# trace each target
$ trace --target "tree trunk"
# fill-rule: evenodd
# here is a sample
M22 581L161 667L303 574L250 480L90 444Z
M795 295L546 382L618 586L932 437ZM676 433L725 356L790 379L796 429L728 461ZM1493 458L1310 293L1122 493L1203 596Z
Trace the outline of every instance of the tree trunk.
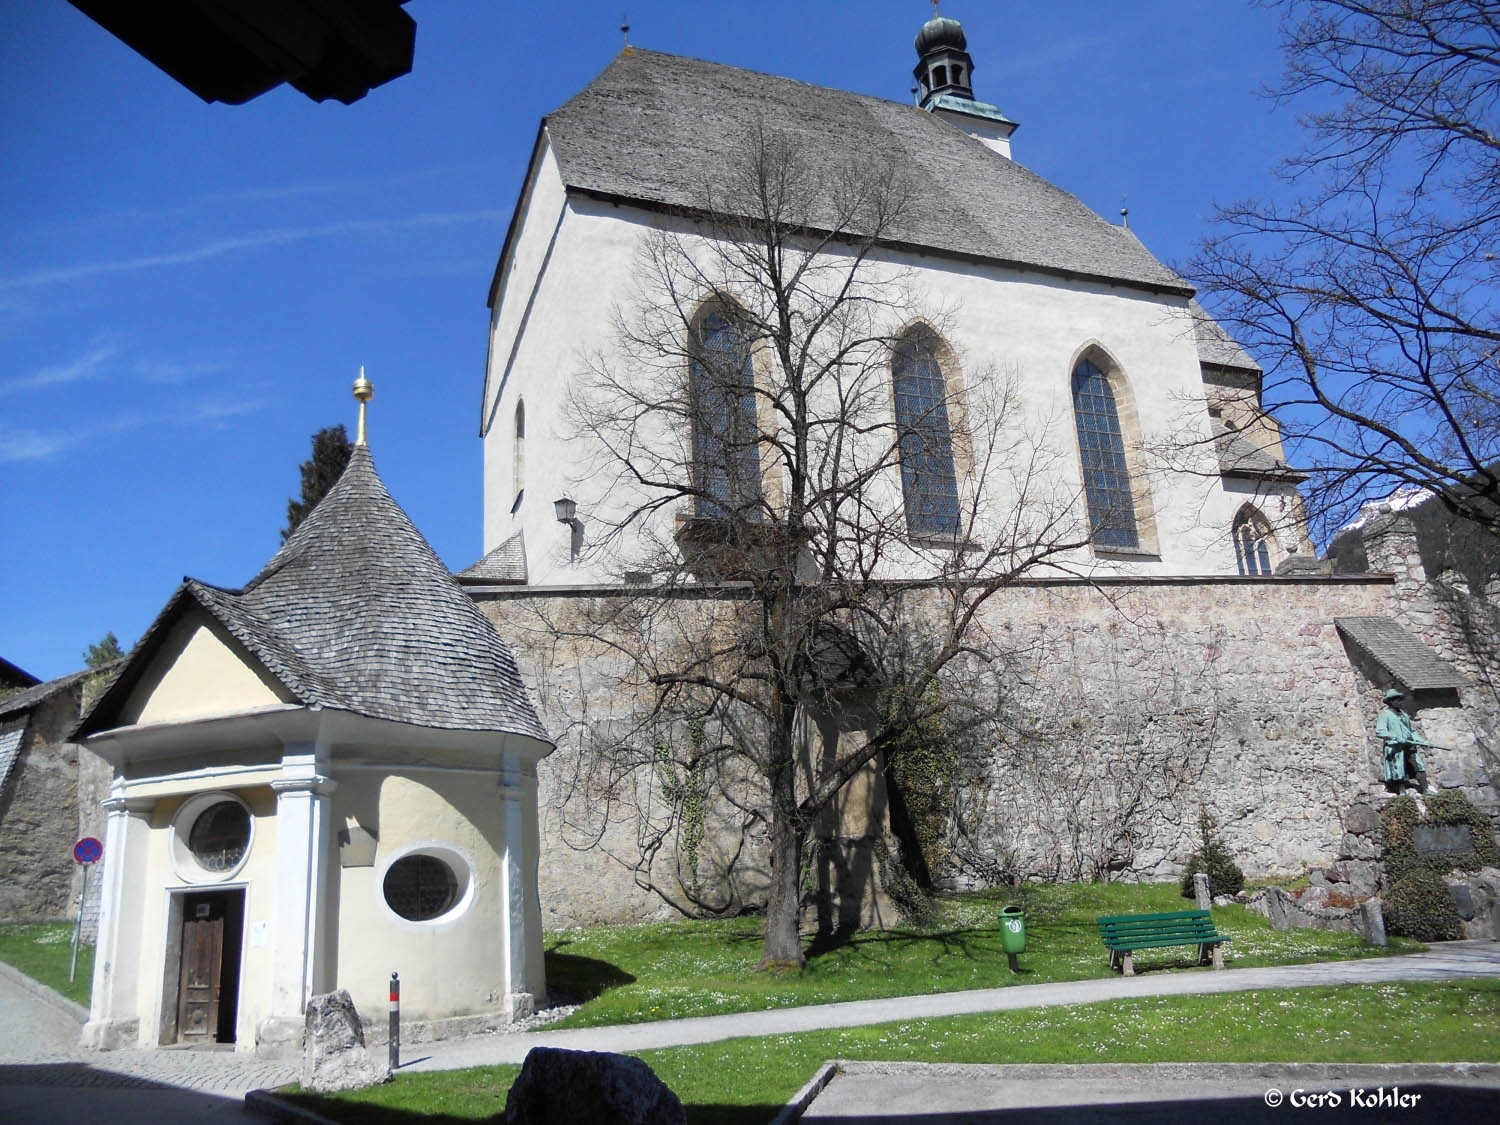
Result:
M804 834L797 806L793 724L794 706L788 701L777 708L777 720L772 729L768 778L770 785L770 877L762 968L801 968L804 962L800 932L801 850Z

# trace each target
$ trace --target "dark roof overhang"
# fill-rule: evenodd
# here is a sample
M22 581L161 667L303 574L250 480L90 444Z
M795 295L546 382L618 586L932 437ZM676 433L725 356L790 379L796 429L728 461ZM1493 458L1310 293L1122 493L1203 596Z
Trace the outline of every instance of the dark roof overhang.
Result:
M414 51L415 21L402 10L403 0L159 0L69 0L74 6L205 101L242 104L286 81L319 103L330 98L349 104L363 97L370 89L410 72Z

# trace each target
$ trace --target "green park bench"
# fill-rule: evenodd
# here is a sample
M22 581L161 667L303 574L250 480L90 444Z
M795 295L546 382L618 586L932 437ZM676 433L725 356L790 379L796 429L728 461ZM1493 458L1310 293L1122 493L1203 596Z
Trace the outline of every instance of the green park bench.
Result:
M1207 963L1210 954L1215 970L1224 968L1221 944L1232 940L1216 932L1209 910L1192 910L1172 913L1101 916L1097 920L1101 938L1110 952L1110 968L1123 965L1123 975L1134 975L1133 952L1142 948L1181 945L1199 945L1199 964Z

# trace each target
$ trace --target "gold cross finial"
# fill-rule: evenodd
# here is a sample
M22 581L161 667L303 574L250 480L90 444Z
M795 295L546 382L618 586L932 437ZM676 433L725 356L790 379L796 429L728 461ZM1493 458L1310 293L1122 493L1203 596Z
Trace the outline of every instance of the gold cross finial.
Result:
M357 428L356 446L367 446L366 423L366 405L373 396L373 387L371 383L365 376L363 364L358 377L353 384L353 395L359 403L359 410Z

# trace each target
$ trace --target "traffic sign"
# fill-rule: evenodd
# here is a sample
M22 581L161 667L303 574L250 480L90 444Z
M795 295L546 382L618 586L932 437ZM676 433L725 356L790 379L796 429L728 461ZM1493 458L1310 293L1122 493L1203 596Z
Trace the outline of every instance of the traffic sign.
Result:
M103 849L102 843L96 838L90 837L85 837L78 840L73 849L73 856L78 863L87 865L95 863L101 858Z

